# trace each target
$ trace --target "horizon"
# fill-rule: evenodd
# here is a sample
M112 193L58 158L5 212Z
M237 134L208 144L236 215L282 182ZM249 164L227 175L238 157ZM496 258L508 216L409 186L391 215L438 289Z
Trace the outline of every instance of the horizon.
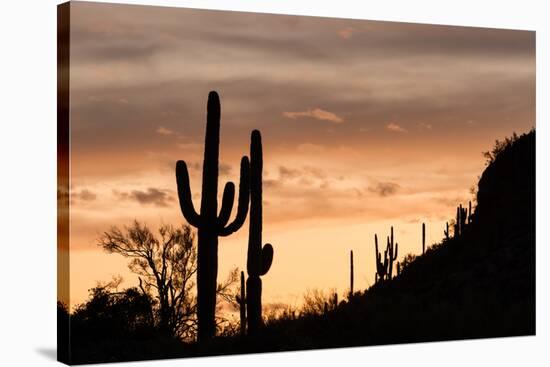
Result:
M86 300L96 281L109 281L112 275L123 275L125 288L137 284L137 277L129 272L125 257L106 253L94 244L101 233L113 225L121 227L137 219L156 231L159 223L184 224L176 193L175 162L182 159L188 163L194 203L199 206L207 94L217 89L221 99L220 168L219 197L226 181L238 182L240 156L249 155L250 133L255 128L262 132L264 164L263 180L264 200L263 241L273 244L275 252L271 271L262 278L264 305L283 303L298 306L308 289L336 289L341 297L349 287L349 250L355 251L355 289L365 289L375 281L374 234L383 242L393 225L400 259L408 253L421 254L421 223L426 223L427 247L442 240L445 223L454 217L456 206L475 202L470 191L486 165L482 153L492 148L494 141L535 127L535 32L328 18L102 4L71 3L71 50L70 301L71 307ZM248 221L231 237L220 238L218 281L223 280L233 266L245 270Z

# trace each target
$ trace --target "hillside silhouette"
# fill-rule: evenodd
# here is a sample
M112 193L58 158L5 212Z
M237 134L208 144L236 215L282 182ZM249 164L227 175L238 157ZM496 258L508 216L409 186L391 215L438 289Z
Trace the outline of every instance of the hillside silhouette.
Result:
M268 323L259 338L249 339L219 338L218 353L261 352L419 342L528 335L535 335L535 130L519 137L514 135L503 142L497 142L493 151L485 153L488 165L480 177L476 197L477 205L470 222L457 237L444 238L442 242L431 246L423 255L407 257L398 276L388 281L378 283L363 292L356 293L348 300L340 302L337 307L318 313L296 317L290 314Z
M535 130L520 136L515 135L495 144L493 150L486 152L487 166L481 175L477 186L475 210L469 213L458 233L442 236L442 242L427 247L421 256L407 255L398 265L397 275L378 282L366 290L358 291L339 301L335 295L299 310L284 312L276 317L266 318L260 333L248 336L238 327L210 340L207 349L197 343L184 341L157 331L151 320L151 301L134 288L114 293L105 292L105 287L92 290L91 299L70 315L71 353L66 360L73 364L245 353L266 352L480 338L531 335L535 334ZM65 326L69 321L67 309L58 303L58 322ZM66 344L67 336L61 333L57 336Z

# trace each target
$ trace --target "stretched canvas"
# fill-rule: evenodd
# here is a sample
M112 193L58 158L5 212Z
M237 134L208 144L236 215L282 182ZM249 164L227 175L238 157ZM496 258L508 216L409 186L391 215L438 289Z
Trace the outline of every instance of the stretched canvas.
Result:
M64 363L75 364L486 338L535 334L535 32L529 31L144 6L71 1L58 6L58 359Z

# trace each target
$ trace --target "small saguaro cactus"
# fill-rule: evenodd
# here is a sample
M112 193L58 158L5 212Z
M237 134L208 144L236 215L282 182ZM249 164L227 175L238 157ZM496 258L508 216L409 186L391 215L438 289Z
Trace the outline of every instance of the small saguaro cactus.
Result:
M235 219L228 225L235 197L235 185L231 182L226 183L222 198L222 204L218 214L218 190L220 127L221 106L218 94L214 91L209 93L207 105L207 116L202 181L202 192L200 213L196 212L192 199L188 170L185 161L179 160L176 165L176 176L178 196L181 210L184 217L190 225L198 228L197 283L197 302L198 338L199 342L207 341L215 336L216 329L215 316L218 261L218 236L228 236L241 228L245 221L248 212L250 179L249 174L250 167L248 156L243 156L241 160L238 207Z
M470 224L471 224L472 220L472 206L471 201L469 201L468 214L467 219L467 223Z
M444 233L446 240L449 240L449 224L450 223L446 222L446 230L445 228Z
M461 236L463 234L466 227L468 212L467 214L467 209L462 207L461 203L459 207L460 219L460 226L459 224L460 231L459 229Z
M261 298L262 288L262 282L260 278L268 272L272 263L274 250L271 244L265 244L262 248L262 181L263 159L261 137L259 130L254 130L251 135L250 160L250 204L249 235L247 259L247 269L248 277L246 285L247 291L247 313L248 335L256 335L263 323Z
M391 233L389 238L388 236L387 247L386 251L388 255L388 279L391 279L393 274L393 262L397 259L398 253L398 246L397 242L394 246L394 235L393 226L391 228ZM394 247L395 245L395 250L394 252Z
M425 223L422 223L422 254L426 253L425 252Z
M388 253L387 255L388 250L387 247L384 253L384 259L382 262L382 254L379 252L378 247L378 241L376 233L375 235L375 247L376 269L375 280L378 284L378 281L385 281L388 270Z
M239 305L240 317L240 332L243 337L246 333L246 287L245 282L244 271L241 271L240 278L240 295L236 295L236 300Z
M461 214L460 209L461 208L457 207L455 224L454 225L454 237L457 238L459 237L460 233L460 216Z
M354 269L353 254L353 250L351 250L350 253L350 288L349 298L350 300L353 295L354 285Z

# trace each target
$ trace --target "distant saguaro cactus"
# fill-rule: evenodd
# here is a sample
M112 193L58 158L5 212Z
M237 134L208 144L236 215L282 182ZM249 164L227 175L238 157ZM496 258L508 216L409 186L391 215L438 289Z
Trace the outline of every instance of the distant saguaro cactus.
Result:
M470 224L471 224L472 220L472 205L470 200L469 202L469 206L468 210L467 223Z
M422 223L422 254L426 253L425 252L425 223Z
M226 183L223 194L221 208L218 216L218 193L220 120L221 108L218 93L211 91L208 97L204 156L202 178L202 192L200 214L196 212L193 204L187 165L183 160L179 160L176 165L176 178L179 201L182 213L188 223L198 229L197 287L198 342L206 341L215 336L216 329L215 318L216 296L218 261L218 236L227 236L238 230L243 224L248 213L250 180L249 173L250 167L248 157L243 156L241 160L240 173L239 195L237 213L234 221L228 224L234 202L235 190L235 185L231 182Z
M244 273L245 272L241 271L240 278L240 295L236 295L236 300L239 305L240 317L240 332L243 337L246 333L246 289Z
M455 224L454 226L455 230L454 237L457 238L460 236L460 209L457 205L456 210L456 215Z
M394 246L394 233L393 227L392 225L391 230L390 238L388 238L387 247L386 251L388 256L388 279L391 279L393 275L393 262L397 259L398 253L398 246L397 242ZM395 245L395 250L394 252L394 247Z
M467 213L467 209L462 207L462 204L460 204L459 207L459 216L460 220L459 225L459 232L461 236L464 232L466 228L467 218L468 214Z
M350 300L353 295L354 285L354 269L353 254L353 250L351 250L350 253L350 288L349 298Z
M262 247L262 180L263 158L261 138L261 134L258 130L254 130L251 135L250 160L250 203L249 236L247 260L247 267L248 277L246 286L247 290L247 311L248 335L255 335L263 324L261 303L262 283L260 277L268 272L272 263L274 251L272 245L268 243Z
M378 247L378 241L376 233L375 235L375 248L376 268L375 281L377 282L386 280L385 279L388 271L388 250L387 247L384 253L384 259L382 262L382 254L379 252Z
M450 223L446 222L446 230L445 228L444 233L446 240L449 240L449 224Z
M455 237L458 237L463 234L466 228L467 222L468 224L470 220L469 218L468 209L462 207L461 203L457 208L456 216L455 231ZM469 209L471 213L471 201L469 205L470 209Z

